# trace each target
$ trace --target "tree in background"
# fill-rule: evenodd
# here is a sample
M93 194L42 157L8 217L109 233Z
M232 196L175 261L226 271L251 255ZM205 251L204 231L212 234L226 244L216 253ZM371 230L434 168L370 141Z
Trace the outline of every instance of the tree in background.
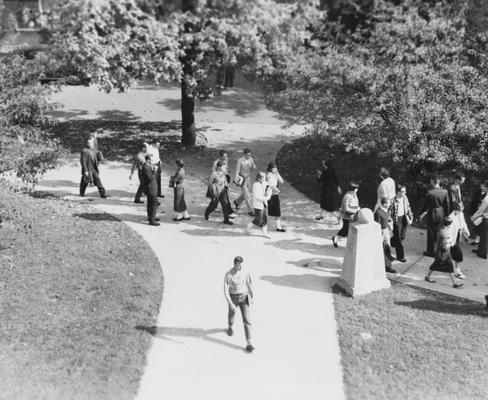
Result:
M53 35L52 57L67 71L99 85L106 91L114 89L125 91L139 79L152 79L156 85L162 81L181 83L182 143L191 146L195 144L196 133L194 119L195 100L208 98L212 93L208 80L226 57L232 54L248 76L262 75L276 64L285 62L284 57L303 45L303 36L312 21L320 15L315 4L285 4L269 0L238 0L231 2L223 0L183 0L181 10L174 3L154 0L109 0L80 2L71 0L52 12L51 24Z
M482 169L488 158L487 114L488 82L486 75L472 61L473 52L466 39L466 7L439 3L421 12L414 1L404 0L401 5L378 0L366 21L353 32L346 30L338 22L325 21L321 28L316 30L311 49L305 49L294 55L282 72L280 86L269 86L271 104L284 114L293 116L292 120L312 123L313 131L331 138L333 142L342 144L347 150L370 153L407 166L416 175L428 171L453 168L475 171Z

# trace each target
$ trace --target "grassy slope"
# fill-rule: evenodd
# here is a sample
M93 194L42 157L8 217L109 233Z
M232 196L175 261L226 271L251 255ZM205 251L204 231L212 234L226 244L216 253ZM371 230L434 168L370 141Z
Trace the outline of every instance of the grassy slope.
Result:
M108 216L94 213L89 207L51 199L35 199L19 195L17 205L33 217L34 225L31 231L18 231L5 227L0 230L0 284L1 291L0 308L2 322L0 326L0 398L8 399L131 399L136 392L150 342L150 337L134 327L138 325L152 326L161 304L163 279L161 269L155 256L141 238L122 223ZM99 218L86 219L87 213Z

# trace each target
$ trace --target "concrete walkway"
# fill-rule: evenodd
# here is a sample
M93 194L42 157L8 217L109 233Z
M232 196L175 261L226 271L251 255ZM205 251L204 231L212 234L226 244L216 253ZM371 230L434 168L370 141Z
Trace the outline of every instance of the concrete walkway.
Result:
M202 217L208 200L204 198L208 171L196 160L187 160L187 197L192 220L185 223L172 223L172 194L168 188L161 208L165 211L160 228L148 226L145 217L145 206L131 203L138 183L128 181L130 165L117 162L105 162L101 168L102 180L112 197L103 201L95 193L93 199L77 198L80 173L78 155L72 155L61 168L48 174L38 188L89 204L120 219L137 231L150 245L160 261L165 279L163 301L158 319L154 326L137 327L155 336L137 399L308 399L343 399L344 395L337 330L330 284L340 272L343 251L324 244L324 229L336 227L309 223L318 210L316 205L285 183L281 188L282 210L287 233L275 233L272 221L270 225L271 240L260 237L258 231L248 237L244 229L250 218L245 210L241 210L234 226L221 225L222 215L215 212L207 222ZM207 133L210 146L231 150L231 169L235 169L235 161L243 147L251 147L258 167L263 168L272 160L283 143L291 138L291 133L281 129L280 122L256 99L247 92L236 90L199 107L196 116L199 126L208 126ZM130 95L104 95L91 88L69 88L56 96L66 109L58 117L102 118L107 116L140 120L170 120L179 118L177 108L178 89L154 90L142 86ZM245 340L240 317L236 318L235 335L229 338L225 333L227 308L222 289L224 276L236 255L243 256L245 265L251 272L254 281L255 301L252 311L254 354L244 352ZM175 169L165 166L163 182L167 182L169 174Z

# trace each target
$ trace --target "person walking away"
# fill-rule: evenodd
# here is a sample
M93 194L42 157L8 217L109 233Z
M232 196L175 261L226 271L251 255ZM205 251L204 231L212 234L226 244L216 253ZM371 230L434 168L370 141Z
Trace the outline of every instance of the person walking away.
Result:
M473 224L473 229L475 236L473 241L470 245L478 245L480 237L480 229L481 229L480 225L477 226L472 223L472 217L480 207L482 201L487 193L488 186L480 182L478 189L473 193L472 200L470 206L469 217L470 217L469 221Z
M393 200L396 194L396 189L394 180L390 177L390 173L388 169L384 167L381 167L380 172L381 183L378 185L377 192L377 202L375 206L374 211L381 206L381 198L386 197L391 201Z
M185 199L185 192L183 184L186 175L184 167L184 161L180 159L176 161L176 166L177 168L175 174L171 177L170 182L172 182L174 190L174 211L176 214L172 221L178 222L184 220L191 220L190 216L187 210Z
M249 234L253 225L261 228L263 236L270 239L267 228L268 212L267 213L268 202L272 195L272 191L270 187L266 184L264 172L258 172L255 183L253 185L253 201L254 217L252 221L248 224L247 229Z
M425 276L425 280L434 284L435 280L430 277L434 271L448 273L451 279L454 288L459 288L464 285L461 283L457 283L454 276L454 265L451 254L452 238L451 239L450 225L452 222L452 217L447 215L444 219L444 223L439 230L438 234L436 237L435 259L429 268L427 275Z
M471 218L475 226L477 226L480 237L479 242L478 248L472 250L479 258L487 259L488 245L488 196L485 195L478 208ZM488 188L488 181L484 181L481 186L481 191L487 194Z
M143 166L142 170L143 184L143 191L147 198L147 214L149 225L156 226L160 226L159 220L156 216L158 204L158 200L157 193L158 189L157 182L157 171L158 167L152 162L153 155L148 153L145 157L146 162Z
M274 162L270 162L268 165L266 175L266 181L267 185L271 188L272 194L268 202L268 216L275 217L276 225L276 231L281 232L286 232L282 225L281 220L281 211L279 193L280 195L279 185L284 182Z
M252 157L251 151L248 147L243 150L243 157L239 158L237 162L235 177L234 181L237 185L241 187L242 192L240 196L234 201L235 209L238 210L240 205L244 200L248 208L249 215L253 217L253 209L251 203L251 173L257 169L256 165Z
M137 170L139 182L139 185L135 196L134 203L138 203L140 204L145 203L140 199L143 194L143 189L142 168L145 162L145 158L147 151L146 144L143 144L142 149L136 156L134 160L131 168L131 172L129 178L131 180L135 170Z
M437 241L437 235L445 217L449 214L448 192L440 187L440 176L434 175L430 181L432 188L427 192L419 219L421 220L427 215L427 246L426 250L423 254L429 257L435 257L435 245Z
M84 198L86 189L88 184L92 184L96 186L99 192L101 198L105 199L109 197L106 193L105 189L101 181L98 167L99 163L98 159L94 151L94 143L92 139L88 139L86 143L85 147L81 150L80 159L82 177L80 183L79 196Z
M323 222L325 213L328 212L334 214L337 207L337 196L343 195L340 187L336 172L332 162L323 160L321 163L322 165L322 170L317 170L318 181L321 186L320 195L320 205L321 211L320 216L316 217L319 222ZM337 224L341 221L337 218Z
M338 248L338 238L348 237L349 226L350 222L354 220L359 209L359 202L357 194L359 188L358 184L354 182L350 182L348 189L342 200L341 207L342 226L336 235L332 237L332 240L334 247Z
M396 256L397 260L403 263L407 261L405 257L403 244L402 243L406 236L407 227L413 223L413 215L406 192L406 187L403 185L398 185L396 195L391 204L389 210L390 218L393 224L393 234L391 240L391 244L395 249Z
M389 211L390 205L390 201L387 197L383 197L380 201L380 207L375 211L374 216L374 220L380 224L382 233L383 243L383 248L385 264L385 271L391 273L397 273L392 267L393 256L391 255L390 242L391 235L390 234L390 216Z
M233 225L233 221L230 221L230 216L229 211L230 207L227 203L228 193L226 188L228 185L226 177L222 170L222 163L219 161L217 164L216 170L212 172L209 179L209 183L207 191L206 197L210 198L210 202L205 211L204 217L206 221L209 219L209 215L214 211L219 203L220 202L224 216L224 220L223 223L229 225Z
M251 332L250 309L253 299L252 281L249 271L242 266L243 260L241 256L234 257L234 266L225 274L224 281L224 295L228 305L228 324L227 335L233 336L233 326L235 318L235 314L238 306L241 312L243 322L246 341L246 351L251 353L254 349L251 339Z

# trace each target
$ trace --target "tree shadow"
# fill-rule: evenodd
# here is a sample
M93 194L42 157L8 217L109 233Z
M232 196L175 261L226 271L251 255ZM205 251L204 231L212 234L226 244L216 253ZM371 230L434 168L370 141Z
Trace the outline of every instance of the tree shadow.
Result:
M81 218L92 221L104 221L117 222L121 222L121 220L112 215L105 213L99 212L101 213L77 213L73 214L73 217L77 218Z
M266 275L260 276L261 280L269 282L275 285L284 286L298 289L315 291L324 292L331 292L331 285L335 278L321 276L313 274L302 274L300 275L288 275L278 276Z
M54 110L49 112L49 116L50 118L59 119L65 119L65 120L77 118L81 117L88 114L89 113L85 110L74 109L69 111L64 111L62 109L58 110Z
M319 244L308 242L306 242L296 238L295 239L284 240L269 242L265 244L276 247L282 250L296 251L296 250L311 254L323 255L331 250L332 242L329 244L325 243L323 244Z
M120 121L134 121L140 119L140 118L135 116L132 112L128 111L123 111L115 109L111 110L107 110L97 111L97 115L99 119L103 120Z
M228 347L235 350L245 350L244 348L212 336L212 335L219 334L226 332L226 329L220 328L207 329L199 328L164 327L152 326L145 326L137 325L135 329L146 332L153 336L153 337L174 342L174 343L185 344L184 342L173 339L173 337L190 337L203 340L212 343Z
M325 272L338 273L342 270L342 261L332 257L321 257L319 258L309 258L296 261L287 261L287 265L288 264L294 265L298 267L307 269Z
M451 296L442 296L442 298L436 299L432 299L426 298L409 302L407 301L395 301L396 305L408 307L414 309L429 311L433 311L438 313L460 315L470 315L484 317L488 317L488 311L487 307L478 303L463 299Z

